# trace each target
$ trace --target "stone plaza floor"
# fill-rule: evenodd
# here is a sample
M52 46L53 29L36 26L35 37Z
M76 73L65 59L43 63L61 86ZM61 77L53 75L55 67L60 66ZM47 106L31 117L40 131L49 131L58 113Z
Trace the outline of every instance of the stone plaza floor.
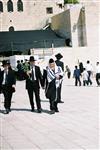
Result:
M17 81L16 86L16 93L14 93L12 101L12 111L8 114L3 114L2 112L4 109L3 104L3 94L0 95L0 106L1 111L0 116L0 149L3 150L59 150L96 150L100 150L99 143L99 97L100 87L96 87L95 80L93 85L88 87L74 87L74 79L68 80L66 76L63 81L62 94L62 99L64 103L58 105L60 112L51 115L49 111L49 104L48 99L45 98L44 92L45 91L41 90L41 103L43 111L41 114L34 112L30 112L30 106L28 97L27 92L25 89L25 81Z

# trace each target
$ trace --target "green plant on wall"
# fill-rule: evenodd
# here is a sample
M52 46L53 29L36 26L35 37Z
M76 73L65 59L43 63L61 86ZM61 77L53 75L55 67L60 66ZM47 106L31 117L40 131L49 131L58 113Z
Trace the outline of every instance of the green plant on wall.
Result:
M65 5L66 4L70 4L73 3L74 4L79 3L78 0L64 0Z

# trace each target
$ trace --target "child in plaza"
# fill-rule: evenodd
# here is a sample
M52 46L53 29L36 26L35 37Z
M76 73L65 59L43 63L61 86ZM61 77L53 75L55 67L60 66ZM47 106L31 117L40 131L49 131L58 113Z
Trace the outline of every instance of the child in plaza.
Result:
M83 86L89 85L88 84L88 79L89 75L87 71L86 72L86 68L84 68L83 71L82 75L83 79Z

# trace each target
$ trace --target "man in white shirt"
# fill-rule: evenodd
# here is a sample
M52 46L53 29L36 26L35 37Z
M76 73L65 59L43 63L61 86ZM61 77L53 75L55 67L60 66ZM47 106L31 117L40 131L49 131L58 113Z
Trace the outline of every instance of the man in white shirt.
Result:
M100 86L100 65L98 61L96 64L96 81L98 86Z
M88 59L86 66L86 71L87 71L89 76L88 77L88 85L90 83L91 86L92 84L92 82L91 77L93 69L91 63L90 65L90 61Z

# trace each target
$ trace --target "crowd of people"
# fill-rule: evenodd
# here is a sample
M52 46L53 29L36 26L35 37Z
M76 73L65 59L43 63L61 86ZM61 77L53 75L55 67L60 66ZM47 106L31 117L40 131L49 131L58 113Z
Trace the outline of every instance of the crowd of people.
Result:
M92 83L92 77L94 77L96 81L97 86L100 86L100 66L99 62L96 63L95 70L94 69L92 65L88 59L87 61L85 67L81 61L78 65L75 65L75 68L73 72L72 71L73 77L74 79L75 77L75 86L79 86L77 85L81 86L81 85L85 86L89 86L90 85L91 87ZM66 70L68 78L69 80L71 76L71 72L68 66L66 66Z
M63 57L59 52L56 56L55 54L56 60L55 62L54 59L50 58L48 64L45 68L42 73L40 67L35 64L36 60L35 60L34 56L30 56L29 63L26 59L24 63L22 62L24 61L17 61L16 71L13 70L9 62L5 61L5 60L2 62L3 70L0 70L0 92L2 92L4 96L4 107L5 109L3 113L8 115L11 110L11 101L13 93L16 91L16 79L19 80L26 80L26 88L29 98L30 105L31 107L31 111L33 112L35 111L34 100L34 94L37 108L37 112L39 113L43 112L42 111L40 96L40 87L42 87L44 89L46 98L49 99L50 107L50 114L55 114L53 113L59 112L58 105L58 103L65 103L62 101L61 94L62 84L64 75L67 73L68 79L70 79L72 74L74 79L75 77L75 86L85 86L92 85L91 75L93 74L93 68L89 60L87 61L86 66L83 66L83 63L81 62L77 65L75 65L75 70L74 68L73 73L67 64L64 70L64 64L61 60L62 56ZM97 86L100 86L100 66L99 62L97 62L96 67L96 71L95 75ZM83 82L82 84L82 82L80 78L82 78Z

